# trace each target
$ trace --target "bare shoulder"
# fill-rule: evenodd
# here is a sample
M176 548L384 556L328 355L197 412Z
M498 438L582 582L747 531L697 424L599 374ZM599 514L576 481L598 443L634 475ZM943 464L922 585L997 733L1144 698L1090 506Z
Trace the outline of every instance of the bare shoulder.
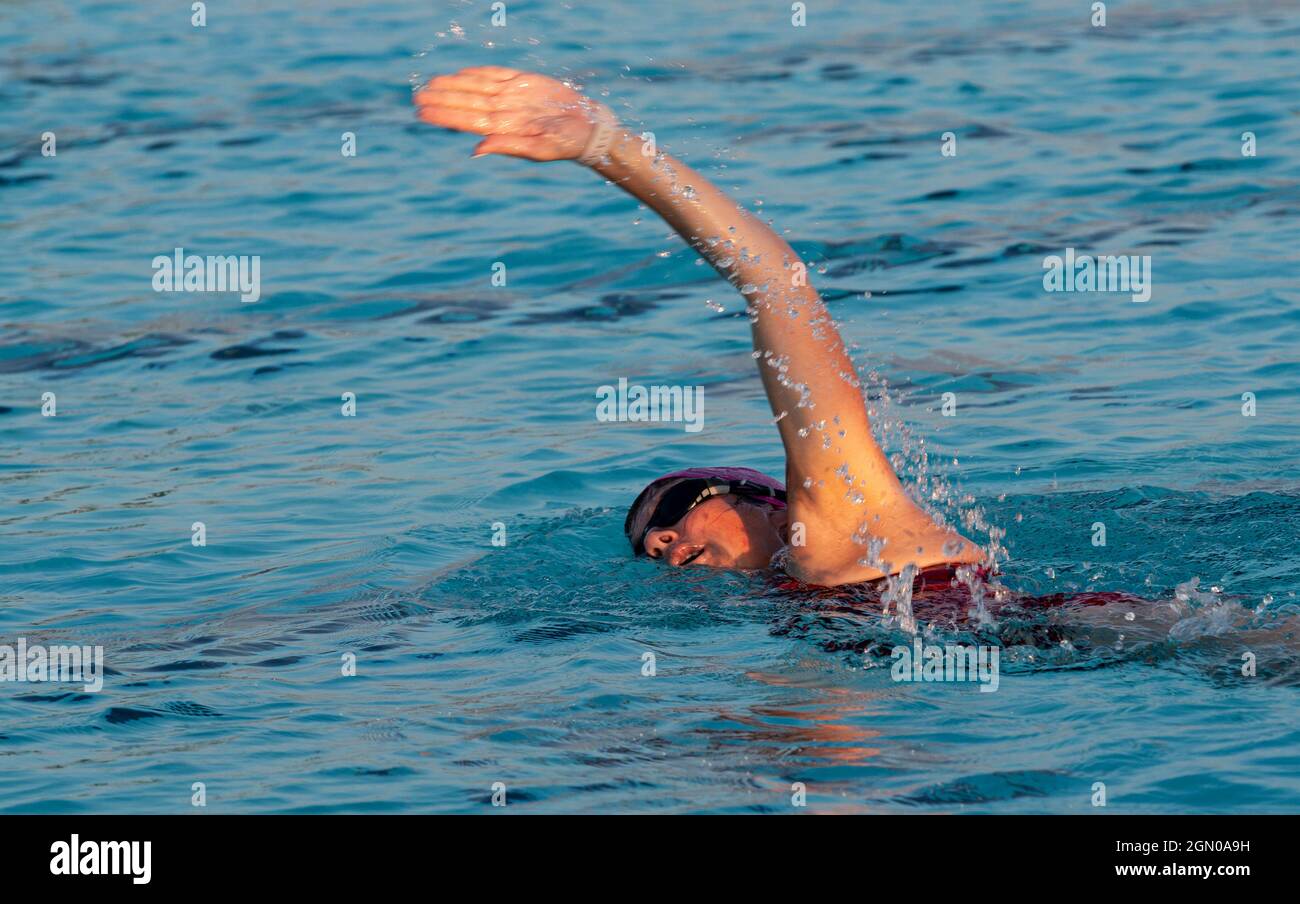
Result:
M920 569L941 565L979 564L986 556L977 545L953 529L939 526L918 509L916 518L901 517L890 522L888 530L877 533L854 529L843 524L811 525L795 522L790 525L790 543L782 564L791 576L805 583L821 586L836 586L875 580L897 573L910 564Z

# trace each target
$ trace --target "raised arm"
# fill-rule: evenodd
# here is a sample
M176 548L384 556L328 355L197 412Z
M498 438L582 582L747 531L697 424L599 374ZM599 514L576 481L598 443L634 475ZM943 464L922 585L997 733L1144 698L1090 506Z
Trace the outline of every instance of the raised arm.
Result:
M871 432L862 389L838 331L792 248L767 225L730 199L701 174L665 153L646 154L641 138L613 123L609 111L549 77L497 67L480 67L433 79L415 98L423 121L486 136L474 154L499 153L542 161L582 158L601 120L611 123L604 154L589 162L593 169L656 211L746 298L762 379L785 446L791 523L802 523L806 544L792 547L789 565L797 576L814 583L833 584L876 578L910 563L973 562L981 558L977 547L938 525L909 498ZM867 560L869 539L876 539L882 565Z

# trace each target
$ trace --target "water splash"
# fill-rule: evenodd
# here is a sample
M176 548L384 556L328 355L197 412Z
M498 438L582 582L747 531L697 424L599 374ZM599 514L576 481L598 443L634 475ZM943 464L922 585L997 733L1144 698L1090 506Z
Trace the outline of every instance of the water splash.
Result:
M886 587L881 596L883 615L888 614L891 603L896 606L898 626L903 632L916 636L918 629L918 624L913 611L912 598L914 583L917 572L916 566L909 563L899 573L888 577Z

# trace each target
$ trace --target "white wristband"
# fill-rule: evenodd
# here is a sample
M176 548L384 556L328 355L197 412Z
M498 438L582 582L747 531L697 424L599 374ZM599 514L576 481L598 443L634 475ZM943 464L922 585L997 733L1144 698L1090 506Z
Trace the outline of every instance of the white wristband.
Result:
M588 166L595 166L606 156L616 137L619 123L617 119L609 108L602 104L592 102L593 130L584 149L577 159L581 163Z

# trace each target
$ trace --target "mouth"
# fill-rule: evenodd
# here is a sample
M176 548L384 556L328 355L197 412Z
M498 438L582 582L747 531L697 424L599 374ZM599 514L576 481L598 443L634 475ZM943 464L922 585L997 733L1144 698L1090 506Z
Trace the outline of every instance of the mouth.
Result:
M700 546L692 553L687 556L678 563L678 567L683 567L689 565L699 557L705 550L705 546Z

